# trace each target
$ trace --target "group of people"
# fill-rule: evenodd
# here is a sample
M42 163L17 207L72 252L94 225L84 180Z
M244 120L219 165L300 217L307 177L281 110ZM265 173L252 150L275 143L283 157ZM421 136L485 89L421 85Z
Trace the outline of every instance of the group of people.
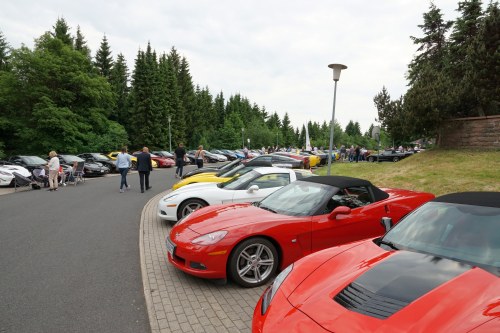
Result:
M149 176L151 171L153 170L151 156L148 147L143 147L142 152L136 156L137 160L137 169L139 176L141 193L152 188L149 183ZM126 190L130 190L130 186L127 181L127 175L130 168L132 164L131 160L132 156L127 153L127 147L122 147L121 152L117 155L116 166L121 176L120 187L120 193L122 193Z
M358 144L355 148L352 144L349 149L344 145L342 145L340 149L340 160L343 161L356 162L365 160L368 150L364 147L360 147Z

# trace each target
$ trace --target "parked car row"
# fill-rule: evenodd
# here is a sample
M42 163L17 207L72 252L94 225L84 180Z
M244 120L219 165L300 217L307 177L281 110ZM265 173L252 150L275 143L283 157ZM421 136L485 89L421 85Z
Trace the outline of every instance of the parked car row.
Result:
M218 168L208 169L183 179L187 183L162 198L158 206L158 215L161 219L176 222L165 241L168 261L178 269L200 278L229 279L244 287L254 287L270 283L254 309L252 332L299 331L309 332L400 331L411 332L416 331L493 332L499 328L498 301L500 290L500 192L472 192L451 194L435 198L433 194L400 189L380 188L363 179L338 176L314 176L307 170L246 165L242 162L235 161ZM272 154L250 160L260 163L272 163Z

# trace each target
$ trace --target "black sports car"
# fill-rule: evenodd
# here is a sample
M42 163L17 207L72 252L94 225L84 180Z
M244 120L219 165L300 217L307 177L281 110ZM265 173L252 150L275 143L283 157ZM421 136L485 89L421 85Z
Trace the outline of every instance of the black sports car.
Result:
M81 158L75 155L61 154L57 155L59 159L61 164L70 165L68 166L73 166L74 162L84 162L84 171L85 177L94 176L103 176L109 172L109 168L98 162L88 162Z
M108 168L110 173L114 172L118 172L117 168L116 167L116 161L111 159L107 156L100 153L82 153L77 156L85 160L85 162L90 163L99 163L107 167Z
M407 154L398 152L399 151L393 150L384 150L379 154L373 153L368 156L367 159L368 162L385 161L389 161L396 162L408 156Z
M47 165L47 161L42 158L37 156L21 155L18 155L10 157L8 162L12 163L16 165L22 166L29 170L32 173L34 169L41 168Z

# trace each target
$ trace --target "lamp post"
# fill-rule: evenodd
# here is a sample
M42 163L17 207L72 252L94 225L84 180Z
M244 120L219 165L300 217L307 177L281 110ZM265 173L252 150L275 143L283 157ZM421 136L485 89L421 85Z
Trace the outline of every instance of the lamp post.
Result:
M279 132L277 132L277 142L276 146L277 148L279 144L278 143L279 136Z
M171 141L171 117L169 114L168 118L169 126L169 152L172 152Z
M327 66L333 69L334 91L333 107L332 114L330 134L329 150L328 161L328 168L327 175L331 175L331 164L333 144L334 129L335 107L336 101L336 97L337 83L340 77L341 70L346 69L348 67L342 64L331 64Z
M245 147L244 142L244 128L240 129L242 130L242 149L244 149L244 145Z

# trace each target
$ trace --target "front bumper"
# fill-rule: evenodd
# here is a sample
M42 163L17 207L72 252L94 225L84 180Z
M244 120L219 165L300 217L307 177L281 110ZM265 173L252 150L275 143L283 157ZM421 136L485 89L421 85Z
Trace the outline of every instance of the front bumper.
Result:
M202 278L215 279L226 279L226 265L228 257L230 251L222 249L220 246L211 245L207 246L201 246L193 244L189 241L201 235L191 231L186 230L182 236L183 241L176 240L172 241L168 236L166 242L172 243L175 247L173 254L167 251L167 255L169 262L179 269L191 275Z

